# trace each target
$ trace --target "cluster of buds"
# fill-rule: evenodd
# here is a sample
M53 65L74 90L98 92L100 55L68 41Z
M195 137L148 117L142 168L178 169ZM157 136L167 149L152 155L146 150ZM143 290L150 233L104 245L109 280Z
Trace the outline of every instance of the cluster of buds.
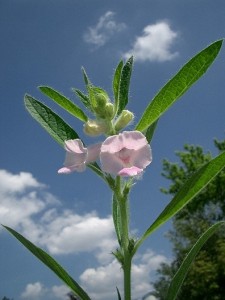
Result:
M133 113L129 111L124 109L118 115L118 108L116 104L111 102L110 98L105 90L101 88L94 86L90 81L84 71L86 85L88 93L87 95L82 94L79 90L79 96L83 102L93 115L93 117L89 119L84 125L84 131L86 135L93 136L105 135L108 136L117 133L122 130L131 123L134 117ZM83 101L85 97L85 102Z
M75 91L85 105L93 115L93 117L88 119L84 125L84 133L93 137L105 134L106 138L102 143L92 145L86 148L80 139L70 140L65 141L66 158L63 167L59 169L58 173L63 174L68 174L74 171L81 172L85 170L86 166L90 163L100 160L102 171L115 176L135 176L141 174L146 167L151 163L152 159L151 149L145 136L140 131L121 131L131 123L134 117L133 113L128 110L119 107L117 99L113 104L111 101L106 91L101 88L95 86L91 83L84 70L83 71L84 77L88 94L84 94L80 91L76 90Z

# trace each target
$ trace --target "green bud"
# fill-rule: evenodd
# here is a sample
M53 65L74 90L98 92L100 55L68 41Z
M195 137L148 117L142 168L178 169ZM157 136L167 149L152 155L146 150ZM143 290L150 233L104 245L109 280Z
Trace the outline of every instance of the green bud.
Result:
M86 134L90 136L97 136L105 133L106 131L107 133L107 123L102 120L88 120L84 125L83 129L85 134Z
M114 126L115 126L115 130L118 131L122 130L125 127L133 120L134 116L134 114L128 110L123 110L120 115L117 119Z
M93 111L96 115L97 116L104 119L105 117L105 108L108 102L109 102L109 98L107 93L102 89L97 87L92 87L92 88L90 91L92 107Z
M105 107L105 118L109 120L112 120L114 116L114 105L111 103L107 103Z

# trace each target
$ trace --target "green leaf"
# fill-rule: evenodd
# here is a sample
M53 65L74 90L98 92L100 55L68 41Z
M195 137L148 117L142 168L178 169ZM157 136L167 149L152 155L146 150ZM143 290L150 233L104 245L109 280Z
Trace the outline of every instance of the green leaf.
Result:
M191 265L191 264L202 247L205 243L215 232L220 226L225 224L225 221L221 221L213 225L205 231L192 248L188 254L185 258L177 272L171 282L166 299L169 300L175 300L178 293L187 274Z
M125 64L122 69L121 76L120 75L119 93L119 102L117 114L118 116L126 106L128 102L129 90L131 74L132 74L133 61L133 57L130 57Z
M147 107L142 116L139 122L136 127L136 130L143 131L147 128L165 113L173 103L185 93L206 71L213 62L217 56L223 43L223 39L215 42L202 51L192 58L189 62L185 64L177 74L163 87L150 103Z
M83 92L78 89L74 88L72 88L72 91L77 95L80 100L84 105L86 108L90 109L91 107L89 99L89 97L83 93Z
M28 240L14 230L6 226L2 226L5 228L18 240L35 256L41 261L59 277L71 290L83 300L90 300L90 298L87 294L73 278L63 269L61 265L56 262L52 257L40 248L36 246Z
M207 163L193 174L184 184L179 191L154 222L147 230L144 234L138 241L135 247L134 254L139 247L147 237L159 227L175 215L179 211L203 189L206 185L210 183L213 178L225 167L225 151Z
M78 134L66 123L55 113L49 108L34 98L28 95L25 95L24 102L25 102L25 106L28 111L35 120L38 121L43 128L62 146L64 146L64 141L66 140L79 138Z
M116 115L118 110L119 104L119 91L121 75L123 67L123 61L120 61L115 71L113 79L113 90L115 102L115 113Z
M91 81L90 81L86 72L84 68L82 67L81 71L82 69L83 78L86 86L87 88L90 84L91 86Z
M68 112L77 118L84 122L87 122L88 118L82 110L70 100L63 95L61 94L57 91L50 87L44 86L40 86L39 88L41 91L43 93L58 104Z
M153 137L155 130L157 126L158 120L156 121L150 125L147 129L145 133L146 138L148 142L149 143L150 143Z
M122 300L120 293L118 288L116 287L117 292L118 300Z

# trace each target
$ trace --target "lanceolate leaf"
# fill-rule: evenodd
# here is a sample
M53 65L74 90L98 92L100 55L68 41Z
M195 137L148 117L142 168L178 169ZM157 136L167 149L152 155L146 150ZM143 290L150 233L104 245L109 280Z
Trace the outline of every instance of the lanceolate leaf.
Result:
M119 103L118 110L117 114L119 115L121 112L126 106L128 102L129 90L131 74L132 74L133 61L133 57L130 57L125 64L122 69L121 76L120 75L119 93Z
M215 232L220 226L225 224L225 221L222 221L215 224L205 231L193 247L185 258L177 272L172 280L168 291L167 300L175 300L181 286L188 272L191 265L191 264L202 247L205 243Z
M119 106L119 91L121 75L122 70L123 66L123 61L120 61L115 71L113 81L113 89L115 104L115 112L116 114Z
M146 129L167 111L169 107L189 89L207 70L217 56L219 52L222 45L223 39L215 42L199 53L190 60L159 92L150 103L147 107L139 122L136 127L136 130L143 131Z
M78 134L66 123L55 113L49 108L42 103L32 97L28 95L25 95L24 102L25 102L25 106L26 108L34 119L37 120L44 129L62 146L64 146L64 141L66 140L79 138Z
M83 92L78 89L74 88L72 88L72 90L79 98L86 108L90 109L91 107L89 99L89 97L83 93Z
M150 143L153 137L155 130L157 126L158 120L156 121L150 125L147 129L145 133L146 138L148 142L149 143Z
M59 277L71 290L83 300L90 300L90 298L87 294L73 278L63 269L61 265L56 262L52 257L40 248L36 246L28 240L18 233L12 229L6 226L3 226L18 240L35 256L41 261Z
M89 119L88 118L82 110L70 100L61 94L57 91L50 87L44 86L40 86L39 88L43 94L44 93L46 95L58 104L68 112L77 118L84 122L85 122Z
M148 236L164 223L171 218L187 204L191 200L208 184L209 184L212 179L225 167L225 151L212 160L207 163L193 174L191 178L188 179L175 196L162 212L159 216L154 222L147 230L137 243L134 252L138 249L138 248Z

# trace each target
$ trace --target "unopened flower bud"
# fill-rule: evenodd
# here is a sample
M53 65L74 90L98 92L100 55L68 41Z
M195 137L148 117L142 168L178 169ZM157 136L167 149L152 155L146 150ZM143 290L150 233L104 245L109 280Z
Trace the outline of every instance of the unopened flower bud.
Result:
M133 120L134 116L134 114L128 110L123 110L118 118L115 123L115 130L118 131L122 130L125 127Z
M107 133L107 126L106 122L99 120L89 120L84 124L84 128L83 129L85 134L89 135L90 136L97 136L105 133L106 131Z
M104 119L105 117L105 108L109 101L109 98L106 92L99 88L97 88L95 87L94 89L92 105L93 110L96 115L97 116Z
M111 103L107 103L105 107L105 118L109 120L112 120L114 115L114 105Z

